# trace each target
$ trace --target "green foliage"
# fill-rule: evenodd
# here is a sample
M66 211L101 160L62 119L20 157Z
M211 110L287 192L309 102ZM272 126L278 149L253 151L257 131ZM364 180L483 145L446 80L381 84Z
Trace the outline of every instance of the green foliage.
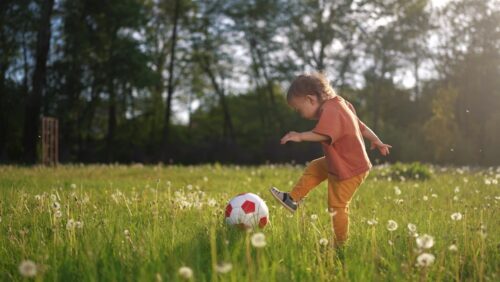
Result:
M377 175L383 177L388 177L396 181L414 180L421 181L429 180L433 175L429 166L418 162L406 163L396 162L395 164L385 167L377 171Z

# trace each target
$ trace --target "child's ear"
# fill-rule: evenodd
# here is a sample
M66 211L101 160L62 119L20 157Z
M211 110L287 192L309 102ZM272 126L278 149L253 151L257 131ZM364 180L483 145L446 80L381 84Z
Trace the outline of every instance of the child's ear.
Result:
M307 95L306 97L308 101L312 104L316 102L317 102L317 97L314 95Z

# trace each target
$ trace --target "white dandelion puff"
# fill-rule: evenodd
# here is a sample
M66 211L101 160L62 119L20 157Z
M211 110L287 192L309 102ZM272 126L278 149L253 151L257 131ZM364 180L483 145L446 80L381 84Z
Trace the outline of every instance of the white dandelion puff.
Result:
M462 218L462 214L460 212L456 212L456 213L451 214L451 219L454 221L460 221Z
M36 276L38 271L37 266L33 261L29 260L23 260L20 264L18 270L19 268L19 273L24 277L28 277L28 278Z
M398 227L398 225L396 221L392 220L388 220L387 227L386 225L387 229L387 230L391 231L391 232L396 230Z
M454 196L453 199L454 201L458 201L459 200L458 196Z
M378 221L375 219L369 219L368 221L367 219L367 224L371 226L378 224Z
M323 246L329 245L328 244L328 240L326 238L322 238L319 240L319 244Z
M423 235L417 237L416 240L417 246L421 249L427 249L431 248L434 244L434 238L431 236L427 234L423 234Z
M70 188L75 189L77 188L77 185L73 183L70 185Z
M423 196L423 198L421 198L425 201L428 201L428 196Z
M409 223L408 223L407 227L410 232L412 233L416 232L417 228L415 224Z
M458 186L456 186L454 190L454 193L459 193L460 191L460 187Z
M314 221L316 221L318 218L317 214L312 214L311 216L311 220Z
M180 268L179 268L178 272L180 276L184 279L188 279L192 278L193 274L193 272L191 268L184 266Z
M256 248L261 248L267 245L266 244L265 236L263 233L259 232L252 235L251 240L252 245Z
M62 217L62 212L60 210L56 210L54 213L54 215L57 219L58 218Z
M398 186L395 186L394 188L394 192L396 195L400 195L401 193L401 191Z
M59 210L60 208L60 203L58 202L53 202L52 204L52 208L55 210Z
M449 246L448 249L448 250L452 252L456 252L458 249L456 245L454 244L453 244Z
M82 229L84 224L83 225L83 221L76 221L75 223L75 227L78 229Z
M430 266L430 265L434 263L435 257L433 254L427 253L421 253L417 258L417 266L424 267Z
M74 228L75 226L75 221L73 219L69 219L67 222L66 227L67 230L70 230Z
M125 237L129 237L130 235L130 231L127 229L124 230L124 235Z
M232 264L230 263L221 263L217 265L216 266L216 271L219 273L223 273L221 274L227 273L232 270Z

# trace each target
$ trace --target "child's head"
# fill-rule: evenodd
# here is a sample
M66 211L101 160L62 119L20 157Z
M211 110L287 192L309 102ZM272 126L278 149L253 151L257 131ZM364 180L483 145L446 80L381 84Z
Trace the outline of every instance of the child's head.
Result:
M301 116L307 119L317 119L319 109L323 102L336 96L334 89L330 85L326 77L320 73L313 73L311 74L306 74L300 75L293 80L287 92L287 101L289 105L297 111L298 111Z

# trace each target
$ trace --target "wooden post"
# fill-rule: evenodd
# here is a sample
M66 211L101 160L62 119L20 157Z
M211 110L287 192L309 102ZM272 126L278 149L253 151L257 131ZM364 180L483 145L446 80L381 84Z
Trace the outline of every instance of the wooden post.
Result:
M48 117L42 117L42 135L41 133L42 141L42 162L44 165L57 166L59 154L58 149L58 138L59 140L58 131L58 120L54 118Z

